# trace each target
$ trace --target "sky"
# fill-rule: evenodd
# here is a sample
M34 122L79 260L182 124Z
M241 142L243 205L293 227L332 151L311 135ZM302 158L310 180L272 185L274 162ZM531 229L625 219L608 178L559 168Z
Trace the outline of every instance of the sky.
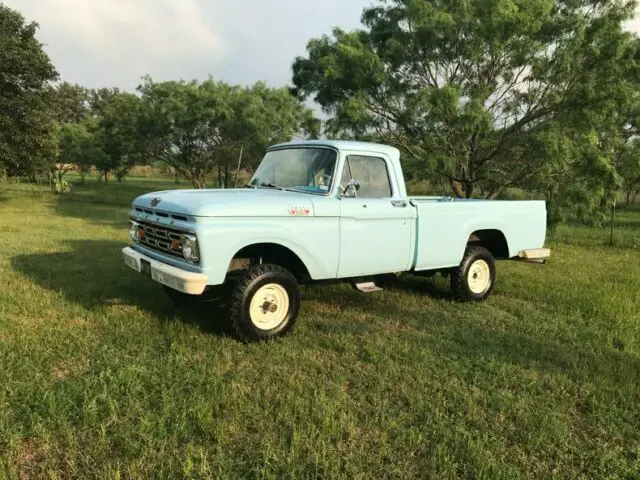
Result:
M10 7L21 12L28 21L36 21L40 27L36 37L41 41L63 80L93 88L106 86L132 90L141 82L141 77L147 74L158 80L214 78L236 84L250 84L262 79L273 86L289 85L291 78L291 65L296 55L304 55L308 40L331 31L335 25L349 30L358 26L363 8L371 4L370 0L0 0Z
M148 74L157 80L214 78L236 84L251 84L261 79L273 86L287 86L291 80L291 65L296 55L304 55L308 40L330 32L336 26L351 30L359 25L361 12L374 0L0 0L10 7L19 11L30 21L37 21L40 26L38 36L57 69L62 80L92 88L108 86L132 91L141 81L141 77ZM628 24L633 31L640 32L640 16Z

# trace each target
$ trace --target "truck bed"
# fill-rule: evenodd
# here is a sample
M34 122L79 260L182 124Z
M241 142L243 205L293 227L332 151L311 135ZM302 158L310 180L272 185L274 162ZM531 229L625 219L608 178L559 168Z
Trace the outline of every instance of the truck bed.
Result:
M546 205L544 201L515 201L460 199L453 199L449 197L408 197L417 210L416 239L414 269L418 271L452 267L460 264L469 238L474 232L486 230L500 230L506 239L509 258L517 257L522 250L536 249L544 246L546 227Z

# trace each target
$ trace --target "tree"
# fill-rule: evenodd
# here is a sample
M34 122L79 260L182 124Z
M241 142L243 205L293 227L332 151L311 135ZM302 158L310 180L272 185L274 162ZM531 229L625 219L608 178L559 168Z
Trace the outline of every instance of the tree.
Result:
M57 73L35 36L38 27L37 23L26 23L24 17L0 2L0 165L7 169L9 175L28 175L32 177L39 173L46 173L49 163L54 160L56 144L53 105L53 90L49 84L57 78Z
M628 143L619 158L618 170L622 178L622 187L625 198L626 206L633 204L640 193L640 139L634 139Z
M622 23L633 16L635 3L631 1L568 0L555 2L547 0L433 0L386 0L363 12L363 29L348 33L336 28L331 35L309 41L307 57L298 57L293 66L294 92L302 99L312 94L330 116L328 132L349 137L384 140L401 147L418 177L448 182L457 197L481 196L495 198L511 187L548 191L554 178L561 178L580 151L578 142L609 130L604 123L627 101L637 76L637 49L630 34L623 32ZM589 143L589 150L601 149L589 166L604 161L608 172L615 161L609 149L597 141ZM585 168L583 175L601 170Z
M163 161L191 182L195 188L205 188L208 176L217 171L219 186L229 187L232 170L236 168L241 149L246 153L244 166L250 168L269 143L288 140L294 135L302 131L317 129L317 123L312 120L311 112L303 107L286 89L271 89L261 83L249 88L244 88L210 80L202 82L190 81L155 82L148 77L139 88L145 106L141 131L152 157Z
M108 88L103 88L88 90L88 100L91 113L94 117L100 117L108 106L111 105L115 98L119 96L122 92L117 88Z
M107 185L110 174L115 174L117 181L122 181L132 167L143 158L146 151L146 146L140 132L142 113L142 103L139 97L130 93L117 92L105 95L93 106L96 113L96 142L99 148L94 151L95 165Z
M230 184L232 172L235 177L240 152L242 152L242 168L251 172L260 161L266 148L271 145L291 140L295 137L318 137L320 128L320 121L314 117L313 112L292 96L287 88L270 88L261 81L252 86L235 90L230 103L231 115L221 126L222 139L218 164L218 181L220 187L227 188Z
M91 113L89 101L90 99L90 93L88 89L79 85L74 85L67 82L63 82L56 86L55 94L56 121L61 124L68 123L79 123L89 118Z
M80 123L69 123L63 124L60 128L58 136L59 152L59 170L61 175L73 169L77 170L81 178L83 184L88 173L93 165L104 165L109 162L109 158L102 150L94 133L96 128L88 121Z
M194 81L188 82L180 81L156 82L147 77L144 84L139 87L143 99L144 109L141 131L149 143L153 157L162 161L179 172L197 188L205 188L206 178L215 168L216 148L220 141L219 126L228 115L228 98L232 87L222 83L209 82L204 86Z

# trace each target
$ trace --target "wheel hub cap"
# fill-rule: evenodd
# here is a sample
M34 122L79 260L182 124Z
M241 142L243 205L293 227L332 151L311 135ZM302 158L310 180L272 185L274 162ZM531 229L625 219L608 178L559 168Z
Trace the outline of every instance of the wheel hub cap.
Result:
M263 313L264 313L268 312L273 313L277 311L277 305L278 304L267 301L262 305Z
M484 260L480 259L473 262L468 271L467 280L470 291L475 294L480 294L485 292L490 287L491 281L491 272L488 263Z
M288 293L284 287L275 283L267 284L259 288L255 293L250 304L249 311L250 318L253 324L258 328L264 330L271 330L279 326L285 320L288 313L290 302Z

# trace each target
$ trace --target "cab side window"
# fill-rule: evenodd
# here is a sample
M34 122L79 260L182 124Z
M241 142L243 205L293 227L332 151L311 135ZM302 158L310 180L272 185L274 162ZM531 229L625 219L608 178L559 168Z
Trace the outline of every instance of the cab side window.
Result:
M356 196L360 198L387 198L392 196L392 192L391 185L386 163L382 158L354 155L356 156L348 156L343 174L342 185L347 185L349 180L353 179L360 183L360 187Z

